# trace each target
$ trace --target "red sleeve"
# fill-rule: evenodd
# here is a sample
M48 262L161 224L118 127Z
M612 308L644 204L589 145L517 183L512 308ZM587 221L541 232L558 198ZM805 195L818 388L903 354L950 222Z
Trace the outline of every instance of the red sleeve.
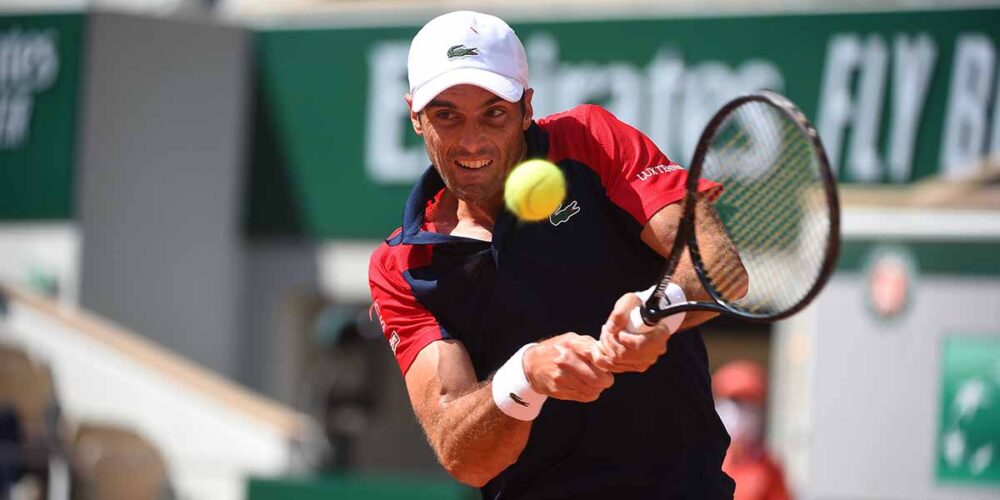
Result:
M653 215L665 206L683 199L687 174L684 169L667 158L649 138L634 128L622 122L605 109L595 105L582 105L565 112L538 120L538 125L549 133L549 159L554 162L571 159L581 162L596 171L611 201L626 211L641 224L645 225ZM700 179L699 192L719 188L717 183Z
M402 273L407 269L421 266L420 260L430 261L429 248L422 246L412 247L408 245L392 247L384 243L371 256L369 270L369 282L372 299L371 312L377 315L384 334L404 375L422 349L432 342L443 338L440 326L436 319L414 296L410 285L404 278Z

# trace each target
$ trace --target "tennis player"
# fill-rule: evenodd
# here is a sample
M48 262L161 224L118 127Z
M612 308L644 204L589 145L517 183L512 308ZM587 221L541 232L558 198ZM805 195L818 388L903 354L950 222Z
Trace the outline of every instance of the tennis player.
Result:
M373 306L403 373L413 408L442 466L459 481L479 488L487 499L599 499L732 498L734 485L720 469L729 439L713 407L704 341L695 326L711 316L703 313L673 316L642 332L626 332L627 312L641 302L633 291L645 289L656 280L677 228L686 174L646 137L599 107L587 105L534 121L525 50L512 29L499 18L474 12L454 12L431 20L414 36L408 58L409 93L406 97L414 130L424 140L432 164L414 188L405 206L402 224L371 257L370 278ZM561 208L543 223L520 223L502 206L504 179L513 167L528 158L545 158L557 164L567 178L568 194ZM703 296L686 258L669 293L671 300ZM705 180L703 191L719 189ZM698 217L712 224L711 212ZM716 232L719 246L728 241Z

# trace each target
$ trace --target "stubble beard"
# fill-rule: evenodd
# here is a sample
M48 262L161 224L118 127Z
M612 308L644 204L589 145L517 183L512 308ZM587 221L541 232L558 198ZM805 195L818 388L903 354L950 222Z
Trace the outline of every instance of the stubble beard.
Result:
M446 187L458 200L477 205L487 204L496 199L502 195L502 182L492 180L487 183L479 184L471 186L460 186L448 179L444 179Z
M446 170L439 165L445 160L433 161L434 166L449 192L459 200L463 202L485 207L493 205L502 200L505 180L510 171L526 159L527 153L527 143L520 143L518 152L514 156L515 160L513 164L501 166L493 165L484 168L503 168L499 179L493 178L482 183L471 186L463 186L457 185L454 179L445 174ZM430 144L427 144L428 157L434 158Z

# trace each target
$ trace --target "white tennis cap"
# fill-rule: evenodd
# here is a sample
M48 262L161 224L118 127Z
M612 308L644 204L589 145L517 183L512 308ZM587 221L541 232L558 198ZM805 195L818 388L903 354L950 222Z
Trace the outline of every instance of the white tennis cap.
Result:
M510 102L516 102L521 98L528 81L528 67L526 54L522 44L512 29L502 20L494 16L470 11L458 11L442 15L428 22L416 35L411 42L408 58L409 87L413 111L418 112L442 91L459 84L471 84L485 89Z

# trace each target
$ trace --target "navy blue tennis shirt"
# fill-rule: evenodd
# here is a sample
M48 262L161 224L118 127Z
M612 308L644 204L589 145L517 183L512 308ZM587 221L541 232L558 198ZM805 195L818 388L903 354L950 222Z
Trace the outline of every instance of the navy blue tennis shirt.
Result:
M506 210L496 220L492 242L437 233L429 222L445 186L434 167L429 168L412 191L406 205L402 225L372 255L369 274L374 309L404 375L421 349L437 339L458 339L467 349L479 380L485 380L523 345L567 332L598 336L616 300L626 292L648 288L657 278L664 259L640 240L641 229L660 208L683 199L686 172L666 158L649 139L599 107L587 105L538 120L526 132L529 158L545 158L558 165L567 179L567 195L559 210L541 223L522 223ZM700 332L694 329L673 335L665 355L644 373L617 374L615 384L591 404L549 399L534 422L526 447L516 462L481 488L485 499L701 499L732 498L734 482L720 470L729 439L715 411L711 393L706 352ZM706 181L700 190L716 186Z

